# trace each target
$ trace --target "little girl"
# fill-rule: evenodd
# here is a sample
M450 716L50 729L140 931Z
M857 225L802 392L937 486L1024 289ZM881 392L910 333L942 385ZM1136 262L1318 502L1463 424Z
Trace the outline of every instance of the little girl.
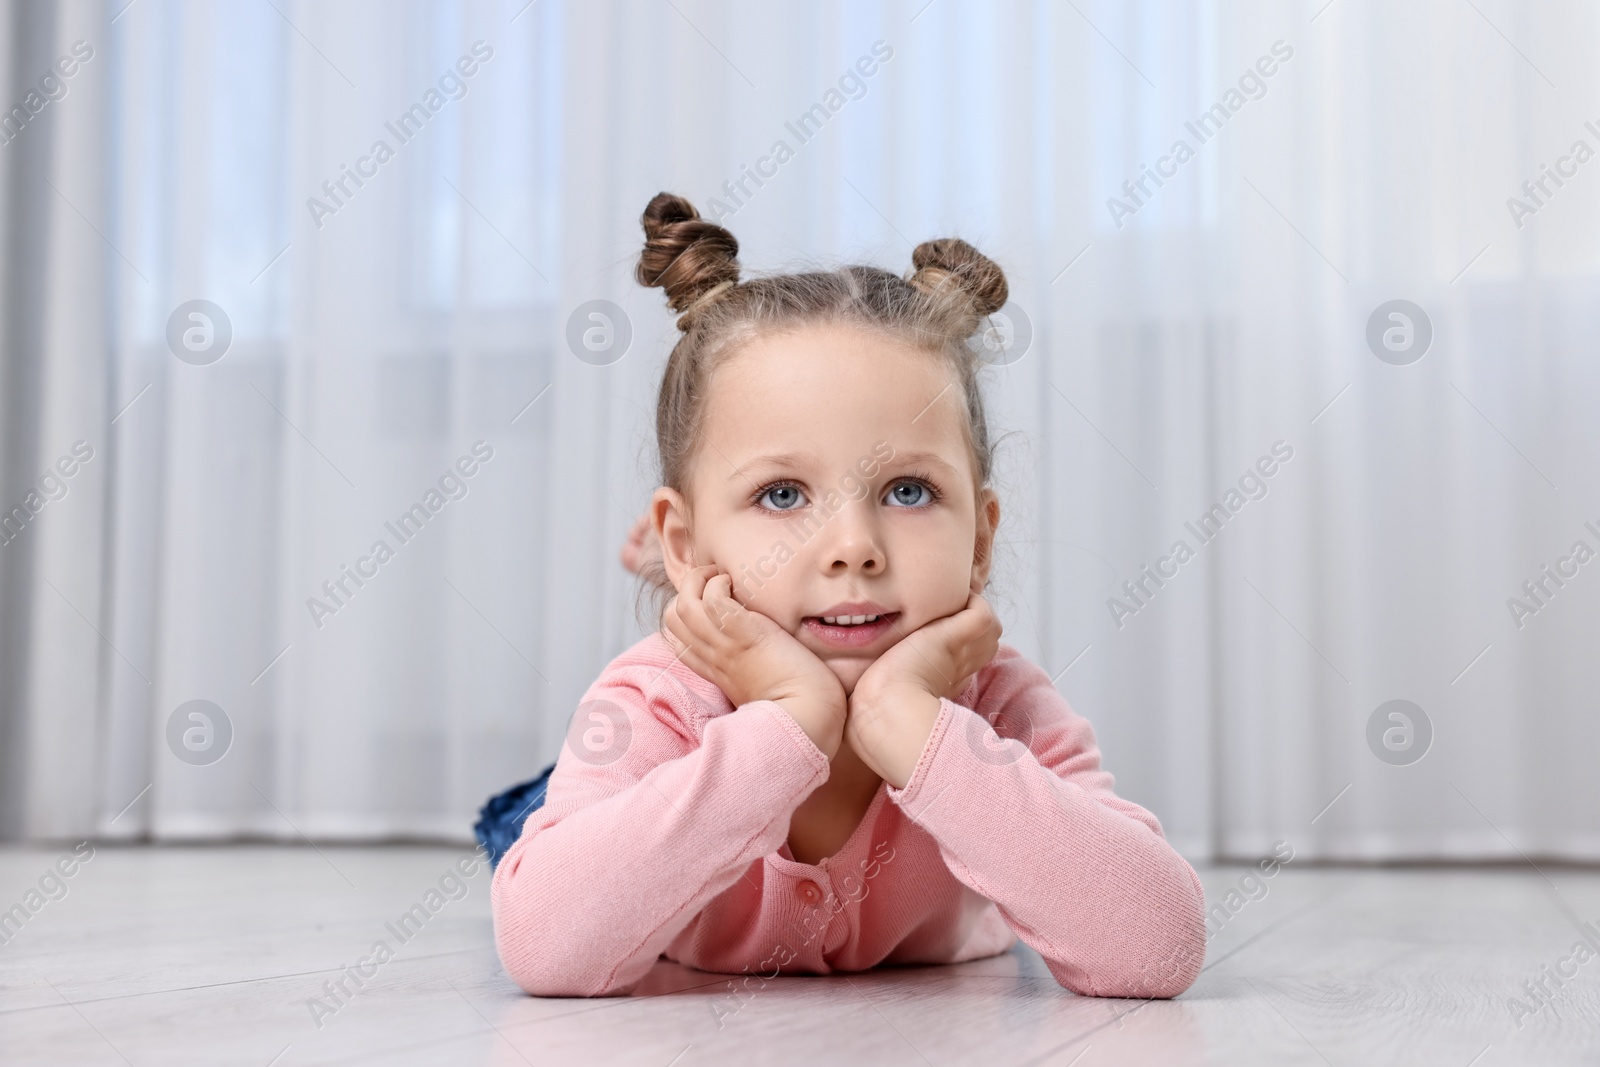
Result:
M1000 624L983 598L1001 509L989 483L992 449L969 339L1008 296L1001 268L959 239L919 245L908 279L869 266L741 280L735 238L680 198L660 193L646 207L639 282L664 289L683 332L668 361L656 411L662 480L650 503L650 573L671 599L659 630L613 660L587 692L540 806L498 865L491 888L497 947L508 975L535 996L596 996L631 992L661 956L707 971L775 975L858 971L878 965L962 962L1004 952L1019 937L1039 952L1061 985L1081 995L1175 997L1197 978L1205 948L1203 887L1148 811L1114 795L1089 723L1071 710L1043 670L999 642Z

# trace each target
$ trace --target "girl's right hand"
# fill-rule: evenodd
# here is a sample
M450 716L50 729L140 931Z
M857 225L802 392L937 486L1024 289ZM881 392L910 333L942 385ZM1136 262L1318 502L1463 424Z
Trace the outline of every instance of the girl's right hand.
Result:
M767 616L747 609L732 598L732 577L712 565L689 569L677 585L677 594L663 615L663 635L682 660L698 674L717 685L736 707L757 700L771 700L782 706L831 761L842 740L848 700L836 675L815 655Z

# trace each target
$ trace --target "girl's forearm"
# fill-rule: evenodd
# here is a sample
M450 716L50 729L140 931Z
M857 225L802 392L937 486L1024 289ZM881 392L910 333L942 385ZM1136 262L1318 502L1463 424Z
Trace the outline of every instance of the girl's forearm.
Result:
M828 776L827 762L783 710L767 702L757 702L707 724L703 745L679 758L664 762L613 795L586 803L558 795L532 818L528 829L500 863L491 889L496 937L506 972L530 994L548 996L598 996L628 992L641 979L662 951L707 903L742 878L750 864L780 847L793 809Z
M1034 752L1013 739L1010 749L989 746L988 724L968 708L946 701L924 758L906 788L889 793L911 818L938 840L953 875L996 904L1017 935L1041 953L1060 984L1086 996L1171 997L1188 987L1198 973L1205 949L1204 898L1193 870L1165 840L1149 812L1097 786L1109 777L1097 771L1078 783L1041 764ZM1035 737L1035 748L1049 750L1052 739Z

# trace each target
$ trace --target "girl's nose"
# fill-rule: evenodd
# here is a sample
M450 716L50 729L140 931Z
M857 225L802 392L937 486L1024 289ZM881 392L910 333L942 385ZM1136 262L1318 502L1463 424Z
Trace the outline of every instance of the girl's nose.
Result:
M886 567L887 559L876 524L853 507L847 507L832 518L832 538L824 557L827 572L834 575L856 573L880 575Z

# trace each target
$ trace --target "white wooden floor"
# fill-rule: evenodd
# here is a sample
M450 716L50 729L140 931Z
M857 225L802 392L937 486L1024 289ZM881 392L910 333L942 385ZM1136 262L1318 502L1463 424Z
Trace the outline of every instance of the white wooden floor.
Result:
M399 944L386 925L424 896L464 851L443 848L103 847L0 950L0 1064L96 1065L537 1064L871 1063L876 1064L1332 1064L1547 1065L1600 1063L1600 960L1589 960L1519 1029L1508 1003L1526 980L1556 968L1578 939L1577 918L1600 924L1600 871L1554 867L1398 870L1286 868L1212 937L1202 978L1176 1002L1077 998L1057 986L1030 950L959 966L776 980L743 1001L729 1001L725 978L660 962L638 996L589 1001L526 998L501 972L492 946L485 871L469 882L465 897L446 903L345 1005L317 1020L309 1002L380 939ZM64 849L0 849L0 910L22 901ZM1241 869L1202 871L1214 901L1239 882Z

